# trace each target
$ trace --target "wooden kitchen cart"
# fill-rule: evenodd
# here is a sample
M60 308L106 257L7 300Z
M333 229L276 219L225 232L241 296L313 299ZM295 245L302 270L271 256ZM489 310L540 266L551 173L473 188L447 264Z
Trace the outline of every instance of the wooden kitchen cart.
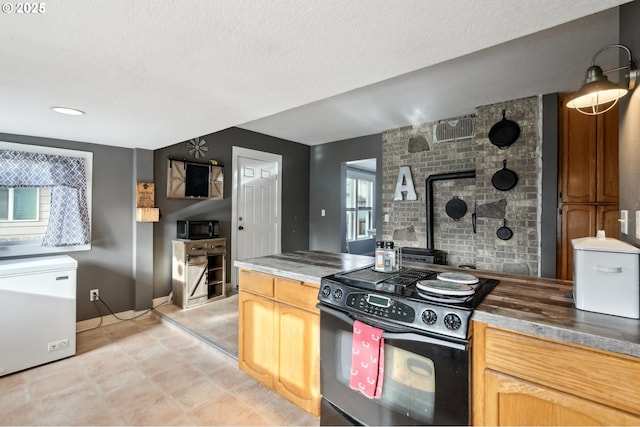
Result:
M174 304L184 309L193 307L211 301L226 297L226 239L222 238L191 240L172 240L172 284Z

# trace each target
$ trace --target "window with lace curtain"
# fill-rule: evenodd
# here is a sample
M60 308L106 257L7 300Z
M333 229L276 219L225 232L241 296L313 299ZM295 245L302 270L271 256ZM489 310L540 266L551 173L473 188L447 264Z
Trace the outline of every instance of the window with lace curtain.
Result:
M0 142L0 256L14 256L90 249L92 153L79 151L4 142Z

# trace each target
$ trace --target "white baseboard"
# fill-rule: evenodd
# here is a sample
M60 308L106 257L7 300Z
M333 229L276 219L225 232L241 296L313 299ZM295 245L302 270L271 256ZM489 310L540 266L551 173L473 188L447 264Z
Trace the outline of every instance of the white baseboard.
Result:
M105 326L123 321L110 314L108 315L102 316L102 323L100 323L101 319L99 316L91 319L87 319L82 321L76 322L76 333L86 331L101 326ZM132 310L127 310L127 311L116 313L117 316L123 319L129 319L140 315L149 310L142 310L138 311ZM155 307L168 301L169 296L152 299L152 307Z

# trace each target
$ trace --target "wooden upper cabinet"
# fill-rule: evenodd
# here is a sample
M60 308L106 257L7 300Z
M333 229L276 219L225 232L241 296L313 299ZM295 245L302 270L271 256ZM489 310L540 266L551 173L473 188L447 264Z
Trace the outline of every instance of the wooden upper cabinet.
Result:
M561 142L561 201L566 202L590 202L596 200L596 132L595 119L591 116L583 115L575 110L564 107L568 98L562 97L561 102L560 138Z
M556 278L573 280L572 239L596 235L597 230L605 230L607 237L619 238L618 206L619 200L618 115L618 106L608 112L597 116L588 116L565 106L571 94L560 96L559 143L559 208Z
M219 165L206 164L172 159L167 159L167 198L172 199L223 199L224 170L223 166Z
M557 263L557 277L568 280L573 280L573 249L571 241L575 239L594 235L594 230L596 230L596 206L585 204L568 204L563 206L561 218L562 236L559 247L560 256Z
M620 237L620 228L619 215L620 217L619 205L615 204L616 205L598 205L596 213L596 230L604 230L607 237L619 239Z
M565 94L561 99L560 141L561 145L561 203L618 203L619 194L618 125L618 105L605 114L594 116L588 116L565 106L570 94Z
M597 153L597 187L596 202L605 202L618 203L619 199L619 130L618 105L610 111L597 117L598 148Z

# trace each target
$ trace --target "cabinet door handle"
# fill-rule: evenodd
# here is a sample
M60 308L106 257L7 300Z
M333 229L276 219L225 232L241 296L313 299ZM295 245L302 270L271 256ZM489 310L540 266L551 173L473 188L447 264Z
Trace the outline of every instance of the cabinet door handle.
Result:
M243 226L239 226L238 228L239 230L243 230L245 228Z
M596 271L607 273L621 273L622 271L622 267L613 267L600 265L596 265L595 268Z

